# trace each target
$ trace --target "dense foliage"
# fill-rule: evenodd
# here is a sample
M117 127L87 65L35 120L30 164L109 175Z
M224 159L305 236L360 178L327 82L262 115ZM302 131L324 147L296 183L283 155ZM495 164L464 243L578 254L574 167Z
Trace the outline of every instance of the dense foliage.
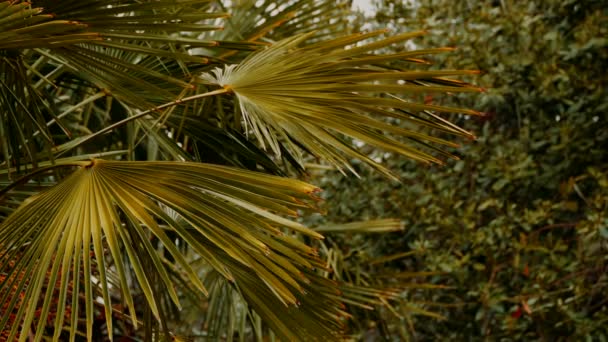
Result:
M477 140L458 149L461 160L448 162L445 166L426 168L373 148L367 150L370 155L399 173L403 183L391 183L366 168L359 168L361 179L345 178L329 172L319 184L325 189L328 219L336 221L377 218L401 218L406 232L372 236L354 235L340 241L348 263L373 280L387 273L406 276L424 289L413 289L402 294L408 305L421 309L422 316L410 317L413 311L380 310L380 314L363 318L369 336L415 337L424 340L475 340L484 336L492 340L607 340L608 336L608 152L608 81L604 72L608 55L607 5L604 1L544 0L510 1L453 1L439 0L414 2L382 0L378 2L377 25L405 31L414 27L428 30L429 35L415 42L419 46L457 46L457 53L435 59L435 66L483 70L479 82L487 91L479 96L426 96L427 103L465 106L486 112L486 116L479 119L458 118L457 122L477 135ZM432 319L427 311L435 312L444 319ZM429 282L445 289L421 285Z

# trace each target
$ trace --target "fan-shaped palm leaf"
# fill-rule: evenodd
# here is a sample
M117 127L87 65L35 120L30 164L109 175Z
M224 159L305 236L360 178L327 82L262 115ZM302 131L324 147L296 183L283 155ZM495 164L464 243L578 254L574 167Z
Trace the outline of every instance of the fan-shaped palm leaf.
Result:
M171 62L206 63L209 59L188 54L188 49L200 46L217 46L220 42L181 38L180 33L184 31L201 32L222 28L203 22L226 16L226 13L209 11L209 2L205 0L177 1L51 1L39 0L35 1L0 1L0 104L4 110L0 114L0 143L6 168L26 162L36 163L39 159L53 159L48 148L56 144L46 124L56 122L67 137L72 136L58 118L59 114L54 107L58 102L57 96L87 87L97 94L100 89L128 103L148 107L153 103L173 100L180 90L191 85L181 79L189 70L182 67L182 76L165 72L163 67ZM44 157L39 156L40 151L47 151ZM244 43L244 47L250 47L251 43Z
M215 31L203 34L213 39L253 41L277 41L298 34L315 31L311 38L318 38L323 35L334 34L343 34L348 31L348 2L341 0L306 0L277 2L273 0L256 1L252 0L231 1L229 11L231 15L225 22L225 29L221 31Z
M128 1L54 1L39 0L31 2L20 1L15 3L6 2L8 7L0 12L0 27L5 30L0 37L4 38L0 45L0 49L22 50L27 48L48 49L40 52L54 59L55 63L63 63L70 69L86 76L101 88L110 90L119 86L107 81L117 80L125 81L125 77L116 77L119 72L132 69L140 74L179 82L148 68L137 67L136 63L125 62L120 56L130 52L133 58L141 59L143 55L151 55L157 58L170 57L170 59L205 62L204 58L191 56L187 52L188 48L200 46L217 46L220 42L180 38L178 34L184 31L200 32L209 30L222 29L218 26L201 24L201 21L227 16L225 13L209 12L206 8L196 9L192 5L208 4L207 0L189 1L154 1L150 2ZM145 82L139 81L138 86L150 85ZM118 89L118 95L126 94ZM105 78L114 75L113 79Z
M452 134L472 136L433 116L421 117L424 111L455 112L477 115L475 111L410 102L397 98L376 96L383 93L458 92L482 91L462 82L443 78L447 76L475 74L478 71L444 70L421 71L417 70L395 70L386 63L435 52L422 50L394 55L375 55L370 52L424 33L418 32L404 34L360 46L352 45L384 32L374 32L367 34L358 34L305 46L299 46L309 35L301 35L283 40L262 51L252 54L240 64L215 69L212 74L203 75L203 81L222 86L236 95L247 129L255 136L261 145L280 156L282 144L287 144L289 152L298 155L299 150L294 141L315 155L323 158L341 167L349 168L349 162L344 156L359 158L385 173L390 173L380 165L352 148L341 140L341 135L348 136L372 145L425 162L441 162L436 157L386 136L382 132L403 136L427 146L425 141L451 146L458 146L448 141L409 129L399 128L370 116L375 115L396 118L410 124L429 126Z
M54 340L61 338L61 327L68 323L71 340L76 336L78 316L84 313L87 319L87 335L90 339L95 284L93 277L98 279L110 333L112 332L108 275L116 273L122 297L134 322L136 313L126 271L130 266L154 316L159 318L158 299L165 291L177 302L178 297L168 271L150 238L155 237L175 261L175 265L200 292L205 288L168 233L173 232L208 263L213 269L238 287L250 304L286 340L314 336L324 339L333 338L339 323L336 318L340 313L339 297L330 283L311 269L324 266L315 256L315 251L290 235L292 231L319 239L320 235L279 215L296 215L296 210L310 207L306 204L316 190L313 186L300 182L237 169L198 163L162 162L117 162L94 160L68 163L64 167L76 166L76 170L58 185L31 198L3 222L0 228L1 260L15 260L14 264L2 262L0 270L11 281L3 281L0 287L0 306L14 313L13 327L8 326L9 314L0 319L0 331L10 327L10 337L15 338L21 329L20 340L25 342L30 326L34 327L38 337L43 335L51 303L58 302L57 317L54 321ZM191 227L184 229L160 204L171 209ZM85 307L79 307L76 295L84 289ZM71 322L64 322L65 308L71 302ZM24 294L24 303L19 303L13 295L16 291ZM300 328L290 330L289 323L299 322ZM34 313L40 302L41 312L37 317ZM323 311L313 304L324 302ZM154 278L159 280L156 284L149 281ZM68 284L73 287L73 292L68 291ZM112 259L114 267L107 267Z

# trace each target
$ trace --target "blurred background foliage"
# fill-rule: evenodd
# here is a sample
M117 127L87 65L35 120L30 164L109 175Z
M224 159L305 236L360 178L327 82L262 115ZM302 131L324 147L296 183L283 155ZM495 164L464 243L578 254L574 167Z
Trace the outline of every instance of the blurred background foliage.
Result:
M487 113L483 118L451 118L479 138L457 150L461 160L448 162L445 166L427 167L363 145L372 157L400 175L403 183L390 182L365 167L358 168L360 179L325 170L313 178L324 191L328 216L311 218L311 224L400 217L406 231L383 234L329 234L328 242L340 251L340 261L353 277L367 283L400 284L402 302L363 313L353 321L353 329L364 331L364 340L397 339L428 340L539 340L550 341L571 340L608 341L608 129L608 84L606 74L608 22L606 1L585 0L461 0L431 0L418 2L379 0L375 20L358 21L363 28L386 27L398 32L425 29L430 33L414 43L420 47L455 46L458 52L436 57L431 68L478 69L485 73L474 81L488 90L480 95L425 96L426 103L473 108Z

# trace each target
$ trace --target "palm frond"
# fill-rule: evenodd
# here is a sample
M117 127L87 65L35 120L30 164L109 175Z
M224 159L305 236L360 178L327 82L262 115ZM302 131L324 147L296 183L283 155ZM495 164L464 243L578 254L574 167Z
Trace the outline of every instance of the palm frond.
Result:
M179 302L168 270L150 239L158 239L173 259L174 263L201 292L207 291L168 233L175 234L206 261L208 265L236 286L254 309L267 320L274 330L289 340L294 337L316 336L323 339L332 338L339 324L336 318L340 311L339 299L331 283L315 273L314 268L323 267L314 250L290 235L295 232L319 239L321 235L279 215L295 215L297 209L306 209L316 188L305 183L237 169L198 163L162 162L118 162L94 160L68 163L62 166L74 165L77 169L58 185L27 200L0 225L1 260L15 260L14 264L1 263L0 271L12 280L0 284L0 306L15 314L9 337L25 340L31 326L38 335L43 334L51 302L59 302L54 322L55 340L59 338L64 319L66 305L69 301L68 283L76 293L84 292L86 300L83 308L72 308L72 315L78 316L81 309L87 318L87 337L91 337L94 276L99 280L109 331L112 332L108 278L113 272L133 322L137 322L137 312L128 282L127 270L129 265L154 317L160 318L158 298L167 292L175 303ZM168 207L192 227L186 229L160 205ZM20 303L10 296L15 286L23 295L24 303ZM0 332L8 327L8 315L0 321ZM297 330L289 326L289 317L302 325ZM73 340L78 327L72 323L68 332ZM326 305L321 312L314 306L322 298ZM34 317L35 307L40 307L42 314ZM152 276L159 281L150 282ZM108 268L111 259L114 267Z
M35 164L37 160L36 155L42 150L47 150L53 145L53 140L46 125L44 110L47 106L41 93L27 81L27 73L20 56L3 54L0 49L0 106L2 110L0 114L0 142L3 168L9 168L16 165L19 170L20 164L25 160ZM32 137L35 132L41 133L37 142Z
M353 44L384 33L380 31L367 34L358 34L308 45L300 46L310 35L305 34L283 40L264 50L254 53L238 65L230 65L201 76L204 82L218 85L234 93L239 103L247 131L256 138L263 148L269 149L277 155L282 153L281 145L286 144L290 153L298 156L300 150L294 142L298 142L308 151L342 168L351 168L345 156L362 160L388 175L389 171L343 141L342 137L347 136L377 147L425 162L442 163L439 159L428 153L389 137L381 132L405 137L416 144L424 146L433 143L454 147L458 144L408 128L395 127L373 116L395 118L414 127L429 126L447 133L472 138L472 135L436 119L432 116L421 119L425 112L457 112L472 115L481 114L471 110L445 107L419 103L377 95L394 93L403 94L425 92L476 92L482 89L444 77L479 73L471 70L395 70L386 64L392 60L402 60L401 56L385 56L372 62L369 57L381 57L369 53L384 47L424 34L420 32L409 33L358 46Z
M349 17L352 13L350 11L350 1L338 0L317 0L295 1L282 5L276 6L276 2L269 0L265 0L261 7L265 9L265 16L269 16L268 13L272 14L277 10L287 13L292 13L292 17L270 32L269 36L275 41L295 36L299 34L310 33L308 40L309 42L320 41L325 38L333 36L338 36L352 31ZM273 22L269 18L264 22Z
M45 13L42 7L33 7L30 2L24 2L5 1L0 6L0 50L53 47L75 44L81 42L101 39L98 33L92 32L86 32L87 25L76 21L55 19L55 16L49 13Z
M2 161L7 169L22 163L35 163L39 160L53 160L49 148L57 144L47 126L56 123L65 137L71 138L73 132L63 125L56 107L67 93L75 99L84 93L95 94L101 92L140 108L147 108L156 103L171 101L184 88L192 87L184 77L189 75L189 69L185 64L203 64L209 62L208 58L190 55L189 49L202 46L217 46L221 42L181 37L184 30L198 33L222 28L204 23L210 20L226 17L226 13L210 11L209 2L205 0L177 1L51 1L39 0L35 1L5 1L0 4L0 87L2 91L0 103L5 110L0 115L0 139ZM169 71L174 63L180 65L181 74ZM251 43L244 43L249 49Z
M343 34L348 31L349 24L347 16L349 10L347 1L321 0L285 1L281 3L271 0L256 1L252 0L231 1L226 9L232 14L225 22L225 30L210 32L208 36L226 40L259 41L277 41L298 34L312 32L311 39L318 39L324 35Z

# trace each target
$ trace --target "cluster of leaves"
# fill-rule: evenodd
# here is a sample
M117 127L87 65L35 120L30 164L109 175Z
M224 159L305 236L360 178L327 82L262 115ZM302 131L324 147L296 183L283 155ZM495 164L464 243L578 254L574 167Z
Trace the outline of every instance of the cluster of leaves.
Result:
M463 105L486 112L487 116L476 120L459 119L459 124L476 134L479 139L459 150L462 159L441 167L422 169L389 153L368 148L370 156L398 171L402 184L385 182L378 176L362 168L360 182L327 173L319 186L326 188L328 219L336 221L389 217L402 218L406 233L371 238L363 236L342 240L344 253L358 245L360 252L351 262L361 267L361 272L371 274L416 270L430 272L425 281L451 286L448 290L422 290L403 293L422 308L436 312L446 319L432 321L420 315L409 331L410 336L443 340L465 340L482 336L489 338L558 340L608 339L608 301L608 200L606 151L608 147L608 80L602 74L607 56L607 9L598 1L436 1L411 2L379 0L376 20L381 26L404 30L414 26L428 30L431 34L415 42L420 46L437 45L457 46L459 54L435 59L438 67L479 69L485 72L479 81L488 91L476 97L446 96L427 97L427 102ZM367 318L376 333L399 337L409 316L380 311L380 315ZM398 258L380 267L371 261L388 252Z
M476 111L415 101L418 93L478 93L481 89L452 77L478 74L476 70L428 69L427 56L451 50L442 48L386 53L394 45L397 49L424 32L416 31L388 36L386 30L348 33L346 2L330 0L255 1L163 0L13 0L0 2L0 181L4 186L0 193L0 331L7 340L88 340L137 335L146 340L168 339L173 331L208 339L279 338L283 340L341 340L349 305L364 308L394 300L407 285L402 282L388 288L359 276L337 257L337 245L320 243L323 235L289 218L317 209L317 187L289 177L305 173L307 158L315 158L346 173L355 171L350 159L358 159L384 176L395 177L392 171L357 148L352 139L425 163L441 163L455 143L450 138L472 138L471 134L440 117L438 113L480 115ZM360 224L322 227L319 231L395 230L401 225L391 220ZM203 313L204 322L183 319L194 312Z

